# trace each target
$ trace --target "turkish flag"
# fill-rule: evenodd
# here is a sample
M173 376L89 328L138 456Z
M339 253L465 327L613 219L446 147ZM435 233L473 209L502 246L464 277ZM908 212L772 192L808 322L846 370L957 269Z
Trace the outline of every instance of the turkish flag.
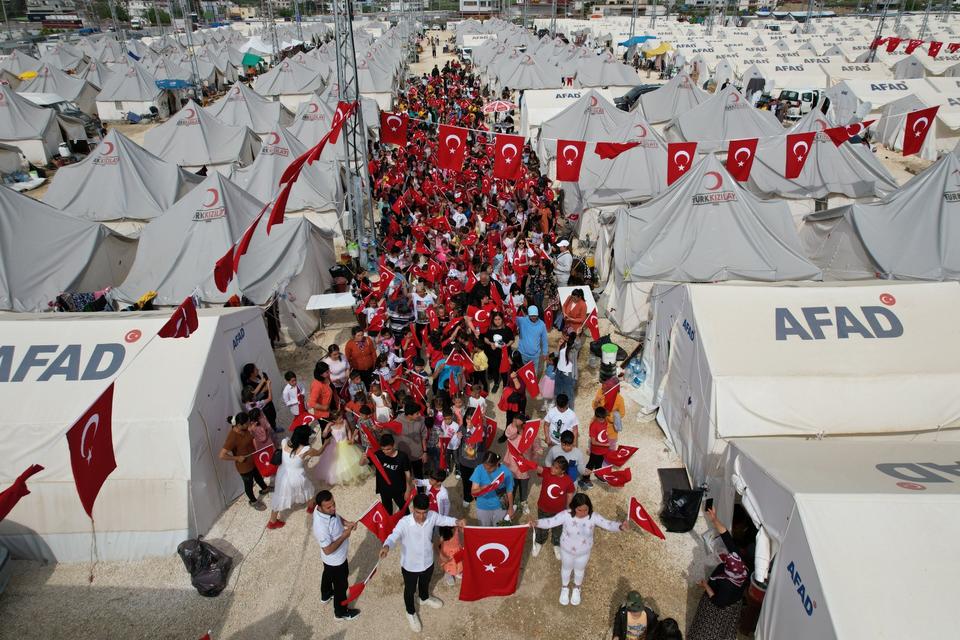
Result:
M489 310L471 305L467 309L467 314L471 319L472 323L479 329L480 333L486 333L489 327L491 320L491 315Z
M668 144L667 155L667 186L671 185L688 171L693 163L697 145L697 142L679 142Z
M252 239L253 234L260 220L263 216L270 203L266 203L258 215L248 227L235 247L233 259L233 268L235 273L238 272L240 259L246 252Z
M541 421L539 420L529 420L524 423L524 427L518 443L517 448L520 453L526 453L534 442L539 432Z
M558 181L565 182L577 182L579 179L586 143L585 141L557 140L557 146L556 175Z
M189 338L191 334L198 329L199 323L196 308L192 297L187 297L173 313L169 320L162 326L157 335L162 338Z
M466 441L469 444L476 445L483 441L484 437L484 431L482 426L474 426L474 429L469 436ZM480 412L478 410L475 414Z
M440 124L439 129L439 147L436 155L438 168L448 170L461 171L467 148L467 129L450 125Z
M453 366L462 368L466 370L472 370L473 366L472 361L460 351L456 351L448 356L446 363L449 366Z
M523 383L528 394L534 398L540 395L539 385L537 380L535 367L533 361L530 361L523 365L517 372L518 376Z
M614 159L622 153L639 145L638 141L633 142L618 143L610 142L597 142L595 146L595 153L602 159Z
M218 259L215 265L213 274L215 284L220 292L226 292L229 284L233 278L233 260L234 248L232 245L225 255Z
M622 487L632 479L632 474L629 468L614 470L608 465L594 471L596 476L613 487Z
M408 114L398 114L382 111L380 114L380 139L381 143L398 145L402 146L406 145L407 140Z
M339 101L334 114L332 118L329 139L330 143L336 143L340 132L349 116L351 115L356 104L351 102ZM314 158L308 161L313 162Z
M498 431L496 420L485 415L486 429L486 434L485 447L488 451L492 446Z
M43 466L34 464L29 467L16 479L12 485L0 493L0 522L4 519L21 498L29 494L30 492L26 484L27 479L43 470Z
M279 183L281 185L290 181L294 181L298 178L303 166L310 156L313 149L311 148L306 151L295 159L284 171L281 176ZM321 140L319 145L325 145L329 135L325 135Z
M881 37L877 37L872 41L869 47L871 49L876 49L882 44L886 41L886 38Z
M397 435L400 435L402 431L402 425L399 421L395 420L390 420L386 422L375 422L377 428L384 430L388 430L392 432Z
M620 385L618 381L616 385L604 393L604 408L608 413L613 411L615 403L620 391Z
M908 113L906 117L903 145L903 156L908 156L920 152L928 132L932 126L940 105L921 110Z
M888 37L886 40L886 49L887 53L893 53L903 40L902 38L896 37Z
M436 331L439 327L439 319L435 309L433 305L429 305L425 311L429 324L431 330Z
M393 530L392 519L381 502L377 500L359 520L360 524L361 523L383 543Z
M477 284L478 280L474 272L473 271L472 266L468 266L466 276L465 290L467 293L471 292L474 287Z
M794 179L799 176L808 158L817 131L811 131L794 134L788 134L786 137L786 151L785 176L788 179Z
M917 39L909 39L907 44L905 48L905 53L909 55L913 53L922 43L923 45L923 40Z
M91 519L94 503L103 484L116 467L112 437L112 406L114 386L112 382L107 388L79 418L67 433L67 438L75 484L83 507Z
M274 476L280 467L270 463L276 450L274 446L271 444L253 453L254 463L263 478Z
M378 332L382 330L384 326L386 318L386 312L383 307L379 307L371 318L367 328L370 332Z
M622 466L638 451L638 447L633 447L625 445L619 445L617 449L609 451L605 454L604 458L607 463L614 466Z
M960 43L951 43L949 44L948 45L948 52L952 54L953 53L954 53L958 50L960 50Z
M525 141L524 136L503 134L497 134L495 145L493 175L498 178L515 181L522 175L523 166L522 157L522 151Z
M930 41L928 51L928 56L935 58L939 53L943 45L943 42L937 41Z
M515 462L517 467L520 472L528 472L538 468L538 464L523 457L523 454L512 444L508 442L508 449Z
M347 598L341 602L341 606L346 606L357 599L362 593L365 587L376 573L379 566L379 560L372 570L364 580L348 587L348 591Z
M271 230L274 225L282 224L284 221L285 212L290 193L295 181L290 181L284 185L274 204L267 222L266 232L268 236Z
M492 596L506 596L515 593L520 573L522 556L529 527L525 526L491 527L469 527L464 528L463 576L459 598L463 601L473 601Z
M591 336L594 341L599 340L600 336L597 311L595 307L587 317L585 324L590 332Z
M505 478L505 474L502 470L493 480L491 483L485 486L477 493L475 497L479 497L486 494L496 490L500 488L504 484Z
M384 480L388 486L393 484L386 472L381 462L375 454L378 449L379 451L379 445L374 449L372 445L376 441L368 437L368 441L371 443L371 447L366 451L366 455L369 460L374 466L379 474Z
M635 497L631 497L629 507L629 519L648 532L662 539L666 539L663 533L641 504Z
M507 347L503 346L501 349L501 355L499 369L499 374L504 374L509 373L511 367L511 363Z
M861 136L876 120L869 120L858 123L854 123L844 126L829 128L824 131L831 139L837 147L838 147L849 139L856 136Z
M758 138L750 138L752 139L731 140L728 146L726 165L727 170L736 181L744 182L748 180L758 142Z

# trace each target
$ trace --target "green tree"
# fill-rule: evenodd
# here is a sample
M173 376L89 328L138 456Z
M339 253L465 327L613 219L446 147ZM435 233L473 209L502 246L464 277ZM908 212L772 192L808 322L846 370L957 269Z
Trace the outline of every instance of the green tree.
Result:
M95 10L98 16L102 19L112 19L110 5L106 2L101 1L95 4ZM124 6L117 4L116 7L116 14L118 21L125 22L129 21L129 14Z
M154 8L151 8L146 11L145 17L148 22L153 25L171 25L171 18L169 14L162 10L158 10Z

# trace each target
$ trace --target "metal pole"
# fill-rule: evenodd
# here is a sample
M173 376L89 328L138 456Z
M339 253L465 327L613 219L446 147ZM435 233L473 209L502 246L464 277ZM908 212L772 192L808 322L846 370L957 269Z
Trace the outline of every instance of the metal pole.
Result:
M629 36L628 40L633 38L636 34L635 33L635 25L637 17L638 11L638 0L633 0L632 12L631 16L630 25Z
M550 23L550 28L551 38L556 38L556 22L557 4L557 0L552 0L551 18Z
M8 34L11 34L8 38L8 40L12 40L11 28L6 9L5 1L4 3L3 0L0 0L0 4L3 8L3 15L4 21Z
M926 6L924 12L921 26L919 32L918 39L924 40L927 34L928 26L928 22L933 0L927 0Z
M191 67L191 82L193 86L193 91L194 97L199 103L202 93L200 90L200 76L193 47L192 38L192 21L188 10L184 0L179 0L180 9L183 15L186 44Z
M875 34L875 41L883 36L882 35L886 14L886 5L884 2L881 14ZM868 61L871 62L875 62L876 60L877 47L872 49L869 56Z
M806 19L804 27L804 33L810 33L812 29L813 16L814 10L814 0L808 0L807 11Z
M658 10L657 0L652 0L651 8L652 12L651 18L649 26L651 30L655 28Z
M297 31L297 36L298 40L303 41L302 20L300 8L300 4L299 0L293 0L295 11L295 16Z
M116 6L114 0L109 0L108 4L110 11L115 33L117 34L117 37L121 43L125 43L126 39L124 34L121 30L116 11Z
M895 31L899 33L900 25L901 27L901 22L903 15L903 6L904 4L903 0L898 0L898 9L895 22Z

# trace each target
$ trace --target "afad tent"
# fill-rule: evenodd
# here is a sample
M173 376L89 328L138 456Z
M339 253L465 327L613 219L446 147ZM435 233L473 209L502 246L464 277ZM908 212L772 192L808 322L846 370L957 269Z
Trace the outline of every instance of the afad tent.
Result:
M876 277L916 280L960 280L960 230L954 222L960 214L960 160L955 153L949 153L885 199L875 203L857 203L807 216L801 234L807 252L823 269L826 276L835 279L862 279Z
M725 151L728 141L737 139L778 136L784 132L783 127L771 112L754 108L731 83L696 107L673 118L667 126L665 131L669 139L674 140L697 141L699 152Z
M260 146L260 140L252 130L245 126L233 126L225 124L210 114L192 100L165 123L148 131L144 137L144 146L147 150L165 160L195 172L205 165L208 170L228 174L234 161L245 167L253 161Z
M343 204L343 193L336 164L321 160L312 164L304 165L299 178L294 184L287 203L287 213L302 212L304 217L323 229L329 229L342 239L343 231L340 216ZM263 145L254 163L246 168L235 168L229 179L258 199L266 202L274 199L277 195L281 176L294 159L307 152L307 147L302 143L287 129L279 128L263 136Z
M138 62L131 60L125 69L122 67L111 75L106 81L96 99L96 106L101 120L114 121L124 120L129 112L138 115L151 114L151 107L156 109L159 118L167 118L170 112L166 92L158 88L155 78Z
M296 110L300 103L310 99L312 93L319 91L323 88L323 81L320 73L290 59L283 61L262 75L258 76L253 83L253 89L261 95L277 99L292 111Z
M800 119L787 134L817 132L812 143L806 151L806 160L799 176L790 180L785 177L786 149L786 134L760 141L747 183L751 191L766 198L779 197L798 199L817 199L838 195L854 198L873 198L882 197L896 190L898 186L891 174L876 158L869 146L848 141L838 147L823 131L834 126L828 117L818 110L812 110Z
M120 283L131 268L137 244L123 238L101 224L70 216L34 199L0 186L0 280L0 310L25 312L46 311L57 296L64 292L81 293L96 291Z
M135 221L142 223L118 229L128 235L138 232L143 222L156 218L196 185L204 179L152 154L129 139L116 129L111 129L101 143L81 162L63 167L56 173L43 200L48 204L89 220L116 223Z
M115 383L111 432L117 467L104 484L93 509L98 554L101 560L126 561L173 554L182 540L205 534L233 500L242 494L242 484L232 462L217 458L229 430L225 417L239 411L242 386L239 373L245 363L253 362L271 378L274 394L280 393L279 375L260 309L249 307L234 309L199 309L199 326L188 339L161 339L153 337L169 318L169 311L103 314L0 314L0 333L9 368L0 369L0 399L5 405L5 423L19 435L0 442L0 485L7 486L30 464L42 464L46 470L29 481L30 492L0 524L0 542L16 557L67 562L90 561L91 522L78 499L65 432L111 382ZM157 386L158 372L171 372L163 378L162 390ZM164 411L153 410L161 394Z
M526 90L520 97L519 103L520 115L518 133L533 140L537 139L541 125L556 116L570 106L574 104L589 92L594 92L600 97L612 104L614 96L609 89L584 89L562 88L560 89Z
M859 286L816 284L770 286L741 283L658 285L651 295L651 316L642 353L647 376L638 391L641 406L660 409L656 420L684 463L693 485L719 486L724 451L730 439L767 437L824 438L879 436L919 440L960 440L960 396L953 392L960 383L960 329L942 321L960 314L960 285L953 283L901 283L879 282Z
M136 260L124 282L110 293L120 303L133 303L148 291L156 291L155 305L177 306L189 295L197 295L202 303L221 305L233 295L243 295L257 305L268 305L277 300L282 324L291 338L300 344L319 326L319 314L304 310L311 295L325 292L332 280L328 270L335 262L332 232L322 230L303 218L291 217L266 234L266 213L257 227L247 252L241 261L239 272L224 294L217 289L213 275L214 263L238 241L252 222L264 208L264 204L220 174L215 173L143 229Z
M237 82L217 101L205 108L209 113L222 122L229 125L248 127L256 133L261 134L276 130L278 126L289 126L293 120L293 115L282 103L268 99L260 95L242 83Z
M660 123L665 122L698 106L709 98L710 94L702 90L693 83L686 72L681 71L666 84L655 90L640 96L638 103L644 116L652 123Z
M727 280L779 281L820 279L821 271L804 256L785 202L761 200L741 187L714 156L708 154L667 191L643 205L617 212L612 240L613 256L609 317L625 335L637 335L646 316L647 295L655 282L713 282ZM598 245L598 255L607 249Z
M782 439L735 439L730 448L725 467L730 488L717 498L718 508L738 494L759 531L756 562L769 577L756 634L757 640L835 640L855 638L946 638L956 636L957 618L949 613L957 606L952 586L955 582L956 531L960 529L960 479L957 475L960 445L955 442L825 441L786 442ZM903 605L903 596L892 585L910 585L910 616L890 615Z
M94 85L87 81L67 74L53 67L45 62L37 71L35 76L31 79L22 83L18 88L18 93L48 93L55 94L69 101L76 103L82 112L92 115L97 115L96 100L99 90Z
M64 140L55 110L40 107L12 91L8 86L0 85L0 142L19 148L30 162L38 166L46 166L58 152L58 146Z

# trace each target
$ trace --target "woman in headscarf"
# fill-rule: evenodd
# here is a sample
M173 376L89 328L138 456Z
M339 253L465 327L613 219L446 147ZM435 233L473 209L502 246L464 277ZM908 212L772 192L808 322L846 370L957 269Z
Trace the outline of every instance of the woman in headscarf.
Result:
M720 554L721 563L715 568L708 579L699 581L698 585L704 590L688 634L688 640L735 640L737 636L737 628L742 606L742 599L748 585L749 572L729 531L718 519L714 508L706 510L707 517L715 528L725 546L726 552Z

